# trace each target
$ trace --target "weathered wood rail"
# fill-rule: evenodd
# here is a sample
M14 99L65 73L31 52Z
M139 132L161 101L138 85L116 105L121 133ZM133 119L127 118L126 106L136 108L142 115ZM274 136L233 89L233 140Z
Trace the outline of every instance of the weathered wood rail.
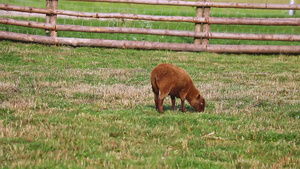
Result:
M46 23L27 21L5 18L0 18L0 23L4 24L22 26L26 27L44 29L48 32L52 31L50 36L30 35L24 34L0 31L0 39L7 39L28 42L32 42L48 44L80 46L88 46L111 47L128 48L151 49L177 50L184 51L199 51L220 52L243 53L300 53L300 46L257 45L209 45L209 39L227 39L250 40L300 41L300 35L262 34L219 33L215 32L210 32L210 24L261 25L292 26L300 27L300 18L282 18L278 19L262 18L225 18L209 17L210 7L225 8L239 8L262 9L281 9L286 10L291 9L296 10L300 10L300 5L278 4L260 4L238 3L221 3L209 2L209 0L199 0L195 2L188 1L150 0L75 0L72 1L114 2L129 3L160 5L169 5L192 6L197 7L197 13L196 17L171 16L161 16L115 13L102 13L80 12L64 10L58 10L58 0L46 0L46 8L37 8L20 6L4 4L0 4L0 9L10 11L15 11L33 13L46 14ZM61 25L56 23L57 15L71 16L89 18L117 18L139 20L179 22L188 22L195 23L195 31L185 31L138 28L110 27L99 27L68 25ZM138 34L160 35L169 36L194 37L194 44L176 43L166 43L143 41L108 40L98 39L89 39L73 38L57 37L57 31L71 31L101 33L115 33Z

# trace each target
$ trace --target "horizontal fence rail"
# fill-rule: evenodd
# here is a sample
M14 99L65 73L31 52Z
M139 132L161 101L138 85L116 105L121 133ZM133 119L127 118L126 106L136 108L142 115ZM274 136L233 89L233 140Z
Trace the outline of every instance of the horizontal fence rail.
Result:
M114 47L123 48L146 49L159 49L181 51L197 51L220 52L243 53L300 53L300 46L256 45L213 45L209 44L209 39L256 40L281 41L300 41L300 35L286 34L258 34L226 33L210 32L209 28L211 24L228 25L257 25L296 26L300 26L300 18L282 18L278 19L268 18L226 18L210 17L209 12L211 7L224 8L278 9L300 9L300 5L266 4L232 3L198 2L185 1L147 0L131 0L127 1L123 0L72 0L76 1L109 2L132 3L140 4L163 5L190 6L195 6L202 10L197 10L197 17L177 16L160 16L118 13L102 13L82 12L63 10L57 10L58 0L47 0L47 8L40 8L28 7L4 4L0 4L0 9L8 11L13 11L42 14L46 14L46 23L5 18L0 18L0 24L13 25L34 28L43 29L47 32L51 32L51 36L33 35L0 31L0 39L7 39L26 42L33 42L46 44L59 45L84 46ZM69 25L56 24L57 16L67 16L87 18L122 19L138 20L157 21L180 22L195 23L195 31L184 31L159 29L139 28L87 26ZM194 44L178 43L167 43L143 41L108 40L98 39L89 39L75 38L57 37L57 31L71 31L80 32L103 33L140 34L186 37L191 37L195 38Z
M70 38L62 38L58 37L56 38L44 36L23 34L8 32L0 31L0 36L2 39L6 39L19 41L26 42L35 42L44 44L59 45L70 45L75 47L80 46L85 46L108 47L124 48L137 49L156 49L163 50L186 51L191 51L200 52L204 51L211 52L218 52L241 53L300 53L300 47L290 46L282 46L258 45L207 45L209 46L191 44L173 43L148 42L142 41L126 41L114 40L92 39Z
M295 10L300 9L300 5L282 4L265 4L245 3L230 3L210 2L202 2L182 1L161 0L68 0L71 1L75 1L96 2L102 2L123 3L139 4L158 5L168 5L181 6L206 7L227 8L236 8L257 9L285 9L290 10L288 9Z
M49 23L43 23L31 21L23 21L12 19L0 18L0 23L4 24L21 26L28 27L36 28L53 30L62 31L73 31L82 32L105 33L116 33L139 34L162 35L169 36L192 37L196 37L214 39L226 39L249 40L266 40L289 41L300 41L300 35L289 35L267 34L251 34L229 33L209 33L199 32L187 31L165 30L156 29L138 28L134 28L112 27L96 27L86 26L64 25L53 25Z
M273 25L296 26L300 26L300 19L292 18L277 19L263 18L221 18L211 17L207 18L203 17L199 18L200 17L192 17L170 16L164 16L142 15L133 14L115 13L99 13L79 12L63 10L55 10L39 8L26 7L20 6L0 4L0 9L5 10L17 11L24 12L35 13L57 15L63 15L79 17L100 18L117 18L128 19L141 20L158 21L181 22L203 23L214 24L218 24L249 25Z

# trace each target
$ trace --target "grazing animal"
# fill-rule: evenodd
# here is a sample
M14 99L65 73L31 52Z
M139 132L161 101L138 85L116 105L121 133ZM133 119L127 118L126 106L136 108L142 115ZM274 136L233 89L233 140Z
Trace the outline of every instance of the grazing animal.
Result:
M151 84L155 99L155 105L157 110L161 113L163 112L163 102L166 96L171 95L172 109L173 111L175 108L175 97L180 98L182 107L182 112L185 112L185 106L184 104L185 98L195 110L199 112L204 111L205 107L205 100L198 89L195 87L191 78L187 71L174 65L166 63L162 63L164 64L160 64L153 69L151 73Z

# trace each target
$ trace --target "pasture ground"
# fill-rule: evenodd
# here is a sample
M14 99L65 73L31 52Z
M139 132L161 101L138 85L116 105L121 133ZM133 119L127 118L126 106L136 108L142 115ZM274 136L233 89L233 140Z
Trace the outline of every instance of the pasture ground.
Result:
M75 48L63 46L50 46L0 41L0 168L142 168L298 168L300 163L299 138L300 122L300 55L262 55L201 53L112 49L83 47ZM159 114L155 109L150 83L150 72L157 64L166 62L172 63L187 70L207 101L206 112L197 113L186 103L188 112L184 114L180 112L180 103L177 99L177 112L170 111L170 98L165 99L165 114Z

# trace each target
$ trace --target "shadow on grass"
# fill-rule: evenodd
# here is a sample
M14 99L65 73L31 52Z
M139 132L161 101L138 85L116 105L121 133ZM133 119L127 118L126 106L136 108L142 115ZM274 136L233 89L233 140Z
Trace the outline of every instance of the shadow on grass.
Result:
M186 112L197 113L193 107L185 105L185 108ZM164 105L163 108L164 111L172 111L172 106L170 105ZM175 110L173 111L180 112L182 111L181 105L175 105ZM156 108L154 104L152 105L147 105L147 107L152 109L153 111L157 109Z

